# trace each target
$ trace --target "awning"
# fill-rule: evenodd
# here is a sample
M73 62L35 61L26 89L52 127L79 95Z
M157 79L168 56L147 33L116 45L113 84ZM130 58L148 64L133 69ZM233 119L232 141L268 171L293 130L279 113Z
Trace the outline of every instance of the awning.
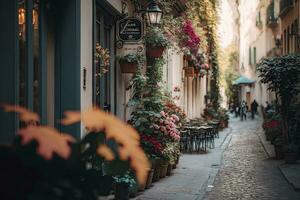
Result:
M233 80L233 85L238 85L247 84L251 84L255 83L255 81L248 78L244 76L240 76L239 78L234 81Z

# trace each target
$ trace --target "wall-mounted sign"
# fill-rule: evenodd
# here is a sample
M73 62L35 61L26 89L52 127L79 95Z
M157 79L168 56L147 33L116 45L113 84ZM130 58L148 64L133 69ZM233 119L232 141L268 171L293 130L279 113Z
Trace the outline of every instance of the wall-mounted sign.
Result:
M141 40L143 35L143 24L141 20L137 18L126 18L119 21L117 27L118 25L118 37L121 41L128 42L137 42Z

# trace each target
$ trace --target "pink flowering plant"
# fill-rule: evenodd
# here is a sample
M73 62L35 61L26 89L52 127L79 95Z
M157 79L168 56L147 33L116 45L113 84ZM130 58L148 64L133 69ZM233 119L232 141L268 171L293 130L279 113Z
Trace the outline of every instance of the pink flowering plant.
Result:
M183 24L182 28L182 32L184 33L182 37L180 42L180 46L188 48L190 51L191 52L197 52L198 49L200 44L201 39L200 38L196 33L193 26L192 22L190 20L186 20Z

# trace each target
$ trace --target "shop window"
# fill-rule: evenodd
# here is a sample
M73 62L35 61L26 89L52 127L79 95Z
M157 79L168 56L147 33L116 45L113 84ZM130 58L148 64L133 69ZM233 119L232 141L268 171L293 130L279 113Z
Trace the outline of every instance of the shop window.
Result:
M19 104L33 110L35 112L40 113L40 61L39 56L40 48L39 40L39 0L18 0L18 21L19 29L18 33L19 37Z
M251 66L252 62L252 54L251 45L249 48L249 63Z
M112 22L113 17L103 9L99 6L96 7L95 26L95 38L94 36L95 45L100 44L104 48L108 49L112 58L113 56L113 40L114 40L112 32L113 32L113 20ZM100 76L94 76L94 90L93 88L94 93L93 97L94 101L93 103L98 106L107 111L111 111L112 101L112 85L114 81L111 77L114 77L112 68L113 64L111 62L107 73L103 74ZM100 65L99 67L100 62L96 62L94 68L94 72L99 75Z
M253 50L253 64L256 64L257 62L257 54L256 47L254 47Z

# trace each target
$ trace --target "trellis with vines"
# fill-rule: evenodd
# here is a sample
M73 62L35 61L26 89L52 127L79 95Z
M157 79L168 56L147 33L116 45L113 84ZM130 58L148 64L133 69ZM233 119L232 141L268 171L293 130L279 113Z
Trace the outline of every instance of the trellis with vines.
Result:
M161 26L166 33L170 34L170 36L173 40L178 45L182 36L182 26L185 20L189 20L193 22L193 25L197 34L201 39L201 42L199 47L200 51L206 55L211 66L211 78L210 83L211 89L210 94L210 98L214 108L217 110L219 107L219 100L220 96L219 91L219 73L218 50L218 45L217 28L218 16L217 12L219 4L219 0L189 0L186 5L188 10L185 14L178 17L174 18L172 11L172 8L177 1L171 0L156 0L162 9L164 13L162 21ZM136 10L140 10L143 6L140 0L131 0ZM144 4L150 2L150 0L144 1Z

